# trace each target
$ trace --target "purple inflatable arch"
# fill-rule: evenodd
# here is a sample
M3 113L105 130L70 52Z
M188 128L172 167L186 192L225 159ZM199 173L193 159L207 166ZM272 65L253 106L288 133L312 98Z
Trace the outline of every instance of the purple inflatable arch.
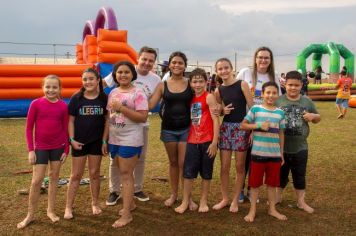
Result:
M86 21L83 31L82 41L84 41L86 35L94 35L94 31L95 25L94 21L90 20L89 20L87 21Z
M97 33L98 29L103 28L105 27L105 23L107 23L107 28L105 29L114 30L118 30L117 22L116 20L116 16L112 8L110 7L102 7L99 11L96 18L95 23L95 25L93 21L87 21L84 28L83 33L83 41L87 34L93 35L97 36Z
M99 11L96 18L95 26L94 30L95 36L97 36L97 32L99 28L104 28L105 24L106 21L107 23L107 29L112 30L117 30L118 28L115 14L112 8L110 7L102 7Z

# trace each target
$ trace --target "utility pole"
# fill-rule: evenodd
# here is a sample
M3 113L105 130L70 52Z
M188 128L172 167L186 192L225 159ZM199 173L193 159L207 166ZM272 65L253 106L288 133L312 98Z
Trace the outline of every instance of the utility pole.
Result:
M54 56L54 64L56 64L56 44L53 44Z
M234 60L235 68L235 72L237 72L237 53L235 50L234 57L235 57Z

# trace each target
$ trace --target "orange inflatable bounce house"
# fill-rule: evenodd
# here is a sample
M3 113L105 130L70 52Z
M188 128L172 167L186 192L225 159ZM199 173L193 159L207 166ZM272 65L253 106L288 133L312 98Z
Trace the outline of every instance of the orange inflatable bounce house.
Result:
M23 117L27 115L28 107L33 99L43 96L41 85L42 79L49 74L54 74L60 77L63 86L62 95L66 103L75 92L79 90L82 84L81 77L83 70L89 67L96 67L103 77L111 72L113 64L121 60L127 60L137 65L137 53L127 42L127 30L118 30L116 19L113 9L109 7L102 7L99 11L95 21L87 20L83 31L82 42L76 45L76 64L68 65L28 65L0 64L0 117Z

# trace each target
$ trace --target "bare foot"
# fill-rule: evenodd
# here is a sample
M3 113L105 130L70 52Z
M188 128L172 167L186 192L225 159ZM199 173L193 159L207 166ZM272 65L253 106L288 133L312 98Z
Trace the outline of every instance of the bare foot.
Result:
M164 203L165 206L170 207L176 202L177 198L176 196L172 194Z
M131 204L130 208L130 212L134 211L137 207L135 203L134 203L132 204ZM119 211L119 215L122 216L124 211L124 209L122 209Z
M23 221L17 224L17 229L22 229L24 228L32 222L34 221L34 218L31 216L27 216Z
M187 210L189 205L190 205L188 202L188 204L184 202L182 202L180 206L179 206L174 209L175 211L176 212L182 214Z
M339 119L343 119L344 117L344 115L342 114L338 114L340 115L336 118Z
M247 214L244 218L245 221L250 223L254 222L255 216L256 213L254 212L249 211L248 216Z
M283 221L287 220L287 217L285 215L281 214L277 211L276 210L274 211L269 211L268 214L278 219L279 220L283 220Z
M54 213L52 212L48 212L47 210L47 215L51 220L53 223L57 222L61 219Z
M305 203L299 204L298 202L297 206L298 208L303 210L307 212L308 213L312 214L314 211L314 209L308 205L304 202Z
M234 200L231 204L229 210L229 211L233 213L237 213L238 211L238 205L237 201Z
M216 203L213 207L214 210L220 210L228 205L228 200L223 200L217 204Z
M198 205L192 200L190 200L189 205L189 209L190 211L194 211L198 209Z
M102 211L100 207L98 206L92 205L92 209L93 215L98 215L102 213Z
M121 216L118 220L116 220L112 226L112 227L116 228L120 228L123 227L128 224L133 220L133 219L131 215L127 217L125 217Z
M63 218L68 220L73 219L73 214L72 209L68 208L65 209L64 217Z
M209 211L209 208L207 204L205 203L200 203L199 207L198 212L203 213L205 213Z

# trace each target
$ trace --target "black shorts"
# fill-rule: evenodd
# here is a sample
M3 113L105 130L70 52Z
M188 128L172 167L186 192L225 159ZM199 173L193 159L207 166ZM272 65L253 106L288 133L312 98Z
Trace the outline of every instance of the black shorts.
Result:
M308 156L308 150L303 150L299 152L294 154L288 154L284 153L284 157L285 163L281 166L280 173L280 187L284 189L287 185L289 181L288 175L289 177L289 172L291 172L292 173L293 185L295 189L300 190L304 190L306 187L306 171Z
M72 146L71 151L73 157L78 157L90 155L102 155L102 149L101 151L102 145L102 140L101 139L85 144L84 145L81 150L75 150Z
M60 149L42 150L35 150L36 157L36 161L35 164L48 164L48 161L60 161L60 159L62 155L64 152L64 148L58 148Z
M186 152L183 171L183 177L187 179L192 179L197 178L198 173L200 173L200 175L203 179L208 180L212 180L213 166L215 158L215 157L211 158L209 157L207 152L208 148L211 143L212 142L207 142L205 143L199 144L195 144L187 143Z

